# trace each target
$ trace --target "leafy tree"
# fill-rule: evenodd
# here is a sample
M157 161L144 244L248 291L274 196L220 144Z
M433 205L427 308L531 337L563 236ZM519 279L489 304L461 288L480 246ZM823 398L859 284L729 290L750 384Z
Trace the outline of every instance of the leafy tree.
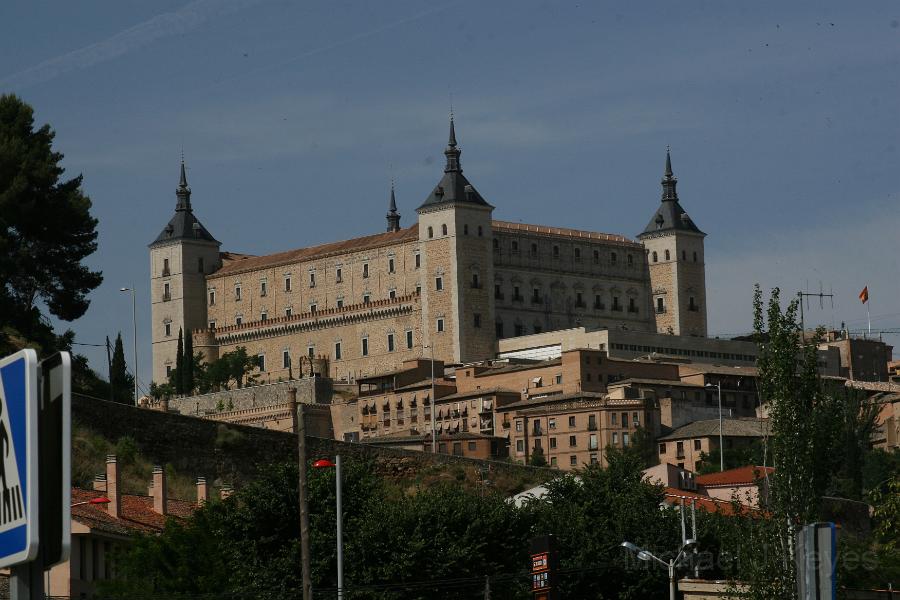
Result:
M233 351L225 354L218 360L225 360L228 367L228 372L230 379L235 381L236 386L240 389L246 385L250 385L255 382L255 378L251 373L258 366L259 362L257 357L252 357L248 355L245 347L239 346Z
M663 498L662 488L643 480L643 463L637 454L608 447L606 453L608 466L605 470L598 465L589 465L574 474L570 474L547 483L548 493L542 500L530 502L526 506L533 514L535 534L556 534L562 569L575 571L562 576L560 597L573 598L639 598L664 597L668 585L666 572L655 565L646 565L620 547L621 542L629 541L662 557L678 551L680 543L679 528L675 513L669 509L660 509Z
M52 316L70 322L83 315L89 306L88 294L102 283L101 273L90 269L81 263L96 250L97 222L90 214L91 202L81 189L82 176L63 180L62 155L52 149L54 133L48 124L34 130L33 109L15 95L0 95L0 316L0 344L7 349L13 344L12 337L19 336L39 345L46 352L61 348L41 310L44 306Z
M631 445L627 447L627 451L636 455L645 469L659 464L659 457L655 438L652 433L642 427L638 427L634 433Z
M764 458L764 446L761 440L757 440L746 446L735 448L726 448L724 452L724 465L726 470L748 465L761 466ZM714 447L709 453L701 452L700 459L700 463L697 473L702 474L714 473L720 471L720 450Z
M176 353L176 374L170 378L174 385L176 394L180 395L184 393L183 382L184 377L183 373L184 369L184 357L183 332L181 328L179 328Z
M532 451L529 460L529 465L537 467L547 467L547 461L542 448L540 447L535 447Z
M121 333L119 333L116 338L113 348L110 373L110 383L113 388L113 397L114 401L125 404L134 404L133 392L134 380L132 375L128 373Z

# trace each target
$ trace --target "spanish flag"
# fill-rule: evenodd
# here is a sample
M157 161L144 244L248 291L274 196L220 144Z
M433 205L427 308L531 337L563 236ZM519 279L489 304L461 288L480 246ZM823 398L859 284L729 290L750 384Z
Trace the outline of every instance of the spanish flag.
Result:
M869 296L868 289L866 285L863 290L860 292L859 297L860 301L864 304L868 302Z

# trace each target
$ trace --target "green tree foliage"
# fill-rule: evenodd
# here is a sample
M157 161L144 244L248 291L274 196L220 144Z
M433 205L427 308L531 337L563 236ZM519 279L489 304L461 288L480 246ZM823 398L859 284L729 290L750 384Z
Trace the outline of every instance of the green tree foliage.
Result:
M258 365L258 359L248 355L245 347L241 346L232 351L224 354L217 359L209 363L203 362L202 355L196 354L193 363L195 386L201 393L230 389L234 386L238 388L253 384L257 381L253 371Z
M567 475L547 484L548 494L542 501L528 503L527 510L533 513L535 533L551 533L557 536L562 570L573 570L561 578L561 598L640 598L663 597L667 588L667 575L663 569L640 561L620 547L621 541L629 541L662 557L679 550L680 534L675 512L660 508L663 498L662 488L642 480L643 463L637 454L608 447L605 452L609 466L605 470L598 465L589 465L575 475Z
M110 383L113 388L113 400L120 403L127 404L134 404L133 392L134 380L132 375L128 372L121 333L119 333L116 338L113 349L110 372Z
M547 461L542 448L540 447L535 447L532 451L529 460L529 465L537 467L547 467Z
M184 378L183 372L184 364L183 330L179 328L176 352L176 373L170 378L175 388L176 394L180 395L184 394L183 382Z
M183 393L190 394L195 390L195 365L194 358L192 334L188 331L185 337L184 344L184 355L182 364L180 365L183 370L182 381L182 385Z
M20 335L37 344L46 352L58 349L57 341L40 308L45 306L51 315L65 321L72 321L83 315L89 306L87 295L102 282L101 274L83 265L82 261L96 250L97 222L90 214L91 202L81 189L82 177L63 180L62 155L52 149L54 133L47 124L35 130L32 108L15 95L1 95L0 100L0 312L2 323L0 344L11 344L10 336Z
M642 427L638 427L634 433L631 445L627 447L627 451L635 454L645 469L659 464L659 457L655 438L651 432Z
M726 470L743 466L750 465L758 466L762 465L764 458L764 446L763 442L757 440L746 446L735 448L726 448L724 452L724 466ZM720 452L718 448L713 448L709 453L701 452L700 459L701 462L697 471L698 474L705 474L719 472L720 468Z

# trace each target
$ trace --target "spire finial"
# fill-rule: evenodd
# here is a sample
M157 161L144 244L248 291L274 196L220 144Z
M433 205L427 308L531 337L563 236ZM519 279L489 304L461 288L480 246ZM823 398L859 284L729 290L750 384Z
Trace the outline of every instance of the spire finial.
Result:
M182 148L182 152L180 168L180 178L176 193L177 199L176 210L191 210L190 199L191 191L186 178L186 171L183 150Z
M454 115L451 108L450 117L450 129L448 145L449 147L454 148L457 146L457 142L455 132Z
M674 176L671 164L670 150L670 146L666 145L666 158L664 176L661 182L663 187L662 199L663 201L668 200L677 201L678 199L676 188L677 180Z
M395 185L393 175L391 178L391 188L390 195L389 210L386 216L387 220L387 231L391 232L400 231L400 220L401 216L397 210L395 195Z

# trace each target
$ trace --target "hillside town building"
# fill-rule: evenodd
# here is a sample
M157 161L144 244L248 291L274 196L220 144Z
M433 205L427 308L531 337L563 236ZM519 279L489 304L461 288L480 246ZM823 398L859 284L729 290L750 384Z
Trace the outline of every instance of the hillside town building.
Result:
M174 367L179 329L194 334L194 348L210 360L241 345L260 360L263 382L286 378L309 357L325 357L329 377L348 381L398 369L404 361L429 356L452 365L495 357L500 340L578 327L594 330L641 332L703 337L707 336L704 234L681 207L668 151L666 156L661 198L646 228L634 239L620 235L494 220L493 207L464 176L452 119L441 179L417 209L417 221L404 229L392 189L385 232L263 256L228 253L195 216L183 163L174 215L150 246L153 363L153 382L163 382Z

